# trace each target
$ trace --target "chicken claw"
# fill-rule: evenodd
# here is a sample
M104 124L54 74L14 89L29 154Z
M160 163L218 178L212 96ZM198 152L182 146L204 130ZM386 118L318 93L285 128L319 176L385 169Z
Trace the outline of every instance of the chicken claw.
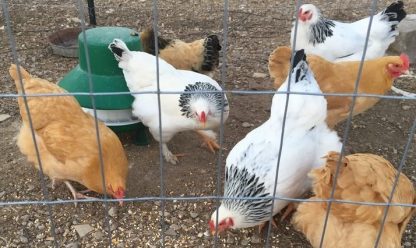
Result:
M220 148L220 147L216 141L215 135L216 134L211 131L207 131L200 130L196 131L201 137L203 141L202 146L206 146L212 153L215 153L215 150L219 150Z
M76 190L71 184L69 181L64 181L65 185L68 187L72 194L74 198L74 200L83 199L98 199L96 198L87 196L81 193L76 191ZM77 206L77 202L74 202L75 206L76 208Z

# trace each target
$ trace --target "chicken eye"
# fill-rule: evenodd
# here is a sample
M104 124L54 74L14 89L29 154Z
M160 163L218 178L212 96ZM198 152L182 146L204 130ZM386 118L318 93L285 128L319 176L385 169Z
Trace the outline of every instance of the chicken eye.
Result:
M310 13L309 9L308 11L305 11L305 14L309 14Z

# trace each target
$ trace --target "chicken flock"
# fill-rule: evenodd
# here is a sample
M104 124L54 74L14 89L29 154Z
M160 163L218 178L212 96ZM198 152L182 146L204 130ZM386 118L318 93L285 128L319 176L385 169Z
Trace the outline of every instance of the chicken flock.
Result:
M401 247L401 237L415 209L409 206L416 203L416 193L412 182L385 159L373 154L357 154L343 155L341 139L333 128L348 117L353 97L322 96L322 93L353 93L362 58L365 59L357 89L357 93L385 95L393 84L395 79L409 70L409 59L407 55L385 56L385 52L398 34L397 24L406 16L403 1L396 1L374 16L368 43L366 37L370 17L349 24L327 19L315 5L307 4L300 6L297 16L298 27L296 36L294 22L291 34L291 47L279 46L269 55L268 70L277 90L271 102L270 117L261 125L250 132L233 147L227 156L225 168L224 197L219 208L213 212L207 226L214 236L230 229L237 229L258 226L261 230L269 221L277 225L272 217L286 208L283 218L293 209L292 225L310 240L313 247L320 247L325 217L329 207L328 224L322 245L326 247L372 247L380 229L385 207L382 203L407 204L406 206L390 206L381 234L379 247ZM130 51L122 40L116 38L107 46L123 72L129 90L136 93L156 90L182 92L176 94L133 94L132 112L149 130L155 140L161 143L163 156L168 163L176 164L182 154L173 154L166 145L178 132L195 131L212 153L219 148L215 130L227 121L231 107L222 88L211 76L219 64L221 45L216 34L190 43L158 37L159 56L155 57L154 31L150 29L140 33L144 51ZM69 181L74 181L97 193L110 195L122 203L126 190L128 162L120 140L105 124L84 112L73 96L53 97L26 97L27 103L19 96L18 103L23 122L17 138L17 146L29 161L51 178L52 182L63 181L76 199L89 197L74 189ZM63 89L53 83L32 76L20 66L12 65L9 71L19 93L66 93ZM359 114L374 106L380 98L358 97L352 115ZM294 204L287 198L302 198L310 192L314 193L310 201ZM380 205L356 205L338 201L371 202ZM99 132L102 155L100 159L96 132ZM65 111L67 118L50 114ZM330 205L326 200L332 197L337 201ZM159 76L154 65L158 58ZM101 179L101 168L104 172L105 180ZM287 95L287 90L299 93ZM395 179L398 186L392 191Z

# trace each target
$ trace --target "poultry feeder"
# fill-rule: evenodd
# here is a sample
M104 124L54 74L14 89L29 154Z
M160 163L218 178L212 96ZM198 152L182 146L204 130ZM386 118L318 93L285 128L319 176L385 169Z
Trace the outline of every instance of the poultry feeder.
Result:
M84 44L88 47L92 83L93 87L92 91L96 93L129 92L122 71L118 66L118 64L108 47L115 37L121 39L126 43L130 50L136 51L141 50L141 42L138 34L134 31L130 29L122 27L97 27L85 31L86 41L84 39L83 32L78 35L78 46L79 64L67 74L64 77L58 84L69 92L78 92L89 93L90 91L86 55ZM118 133L129 131L137 131L136 143L140 145L147 145L148 143L145 128L141 122L133 116L131 106L134 99L130 94L124 94L120 95L103 95L95 96L95 102L97 118L102 121L114 131ZM93 109L91 96L86 95L76 95L75 97L86 112L93 115Z

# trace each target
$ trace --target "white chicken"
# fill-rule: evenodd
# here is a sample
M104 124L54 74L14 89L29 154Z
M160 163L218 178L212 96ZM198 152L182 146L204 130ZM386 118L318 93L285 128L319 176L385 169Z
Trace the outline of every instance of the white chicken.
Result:
M286 94L275 94L272 102L270 118L263 124L252 131L232 149L227 158L226 165L224 197L265 197L257 200L223 199L221 205L212 215L209 225L211 233L215 233L217 227L219 233L229 228L234 229L250 227L258 225L262 226L269 220L273 195L276 169L279 151L286 98ZM275 196L296 198L301 196L310 189L312 183L308 180L307 173L312 169L325 163L322 157L332 150L339 151L342 146L336 133L330 130L325 123L327 102L323 96L311 95L292 94L289 98L280 164L276 192ZM296 51L294 59L294 68L289 76L291 80L290 90L295 92L322 93L306 61L304 50ZM282 200L274 200L273 215L279 212L290 202ZM289 77L277 91L287 91ZM216 215L218 210L219 224L216 225Z
M211 130L221 125L221 112L224 108L223 121L225 122L229 114L229 106L226 96L221 93L222 89L216 81L205 75L190 71L176 69L165 61L159 58L159 82L161 91L183 91L183 94L160 94L161 107L162 131L162 148L164 157L169 163L176 164L178 160L176 155L172 154L166 144L176 133L189 130L196 130L202 137L204 141L212 151L219 148L216 142L216 133ZM135 51L130 51L122 40L114 39L108 48L112 51L122 70L128 87L131 92L138 92L157 91L157 82L156 57L148 53ZM157 94L133 94L135 99L132 106L133 110L133 115L137 116L149 129L153 137L160 143L159 126L159 117L158 98ZM200 91L211 91L210 93L198 92Z
M305 49L305 52L318 55L330 61L357 61L362 59L363 51L365 43L370 17L351 23L345 23L328 19L323 16L318 8L312 4L305 4L299 7L298 18L299 18L295 49ZM401 20L405 18L406 14L403 1L397 1L388 6L388 7L374 16L372 23L366 55L365 59L374 59L384 56L385 52L389 46L395 39L399 32L397 26ZM291 35L291 43L293 46L294 38L294 26L293 24Z

